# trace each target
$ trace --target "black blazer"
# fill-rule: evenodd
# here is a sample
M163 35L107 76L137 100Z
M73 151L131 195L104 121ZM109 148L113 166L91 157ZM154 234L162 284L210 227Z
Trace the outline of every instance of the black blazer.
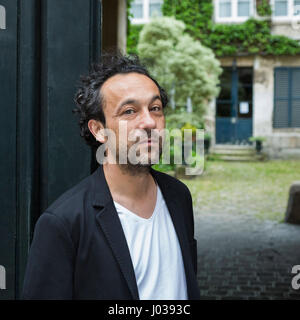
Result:
M41 215L37 222L27 264L23 290L23 299L127 299L139 299L138 290L133 267L125 236L108 187L105 178L102 165L96 171L60 197ZM200 295L196 277L197 269L197 244L194 238L194 222L191 196L187 187L180 181L170 176L151 169L151 173L160 187L171 216L178 238L182 252L187 284L188 299L199 299Z

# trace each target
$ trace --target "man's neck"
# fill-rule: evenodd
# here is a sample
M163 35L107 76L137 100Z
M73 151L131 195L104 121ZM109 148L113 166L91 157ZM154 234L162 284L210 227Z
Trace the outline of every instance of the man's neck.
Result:
M150 190L153 190L153 187L155 187L155 183L153 178L149 170L143 170L137 173L138 174L133 174L129 171L125 170L117 164L111 164L107 163L103 164L103 168L105 177L111 193L115 201L120 198L125 198L135 200L135 199L139 200L147 196Z

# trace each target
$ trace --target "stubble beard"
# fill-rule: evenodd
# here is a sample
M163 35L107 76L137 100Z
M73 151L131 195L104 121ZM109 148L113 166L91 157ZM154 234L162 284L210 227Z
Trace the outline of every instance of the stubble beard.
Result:
M127 157L127 163L125 164L121 164L118 160L117 163L123 173L128 174L132 176L138 176L147 174L150 172L151 166L155 163L151 163L151 154L148 150L148 160L146 163L140 162L136 164L132 164L130 161L129 157ZM159 145L159 151L158 149L159 154L158 158L159 160L162 154L162 144L160 140ZM117 153L117 159L119 159L119 153Z

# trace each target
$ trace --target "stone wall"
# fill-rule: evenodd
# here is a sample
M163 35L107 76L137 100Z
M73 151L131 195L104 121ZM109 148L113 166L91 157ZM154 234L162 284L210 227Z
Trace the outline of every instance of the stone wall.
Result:
M282 35L296 40L300 40L300 27L299 20L297 20L293 22L291 20L287 20L285 21L273 21L272 24L271 33L275 35Z

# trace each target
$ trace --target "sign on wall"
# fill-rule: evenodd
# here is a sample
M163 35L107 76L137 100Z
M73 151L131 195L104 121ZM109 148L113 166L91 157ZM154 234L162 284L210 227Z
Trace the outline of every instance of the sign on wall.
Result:
M249 112L249 102L242 101L242 103L241 101L239 105L240 113L243 114L248 114Z

